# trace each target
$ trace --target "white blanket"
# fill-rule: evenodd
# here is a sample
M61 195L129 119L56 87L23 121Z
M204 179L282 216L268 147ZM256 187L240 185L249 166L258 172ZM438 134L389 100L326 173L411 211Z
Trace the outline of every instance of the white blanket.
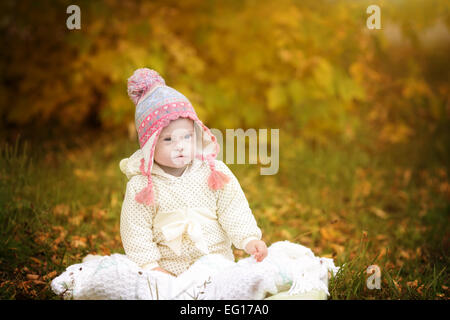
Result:
M270 295L289 290L290 295L305 293L315 289L322 290L328 294L328 280L329 272L336 274L339 268L335 266L332 259L315 257L311 250L303 246L286 241L281 241L271 245L268 250L268 255L262 262L258 262L252 257L245 258L235 263L219 255L211 254L205 255L197 261L187 270L177 277L171 276L158 271L145 271L122 254L113 254L109 256L87 256L82 263L69 266L63 273L52 281L51 287L54 292L65 299L99 299L168 300L177 299L190 300L194 299L207 300L221 299L232 300L260 300Z

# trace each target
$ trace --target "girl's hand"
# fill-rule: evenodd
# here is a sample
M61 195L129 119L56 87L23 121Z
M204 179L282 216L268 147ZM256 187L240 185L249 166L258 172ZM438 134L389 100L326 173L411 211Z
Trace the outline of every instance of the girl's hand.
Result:
M266 245L264 241L260 240L252 240L245 246L245 251L249 254L254 256L257 262L261 262L267 256L268 252L267 246Z
M173 274L164 269L160 267L156 267L151 270L153 270L162 272L170 275L173 276Z

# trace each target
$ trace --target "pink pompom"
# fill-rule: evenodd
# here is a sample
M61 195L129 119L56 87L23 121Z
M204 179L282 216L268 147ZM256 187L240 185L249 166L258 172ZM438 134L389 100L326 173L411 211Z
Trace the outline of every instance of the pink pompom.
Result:
M137 105L141 97L145 95L145 93L152 89L155 85L160 84L165 85L165 81L156 71L145 68L141 68L136 70L133 74L128 80L127 90L130 98L134 103L136 105Z
M230 179L228 176L221 172L213 169L208 179L208 184L211 189L214 190L222 189L226 183L228 183Z

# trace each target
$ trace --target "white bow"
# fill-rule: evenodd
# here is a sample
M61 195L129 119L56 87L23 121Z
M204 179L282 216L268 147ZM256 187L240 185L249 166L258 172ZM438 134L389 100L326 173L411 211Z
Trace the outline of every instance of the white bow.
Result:
M155 218L154 222L154 226L161 231L165 239L165 244L179 256L181 253L182 237L185 232L192 240L197 248L203 253L208 254L209 250L206 242L204 239L201 227L201 221L210 221L216 219L216 215L207 208L203 207L186 207L170 212L158 213Z

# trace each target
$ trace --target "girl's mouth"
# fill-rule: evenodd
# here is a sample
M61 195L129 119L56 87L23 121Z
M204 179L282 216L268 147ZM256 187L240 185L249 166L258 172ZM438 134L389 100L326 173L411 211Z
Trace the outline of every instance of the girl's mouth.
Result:
M183 155L180 155L173 158L175 161L184 161L188 158L187 157Z

